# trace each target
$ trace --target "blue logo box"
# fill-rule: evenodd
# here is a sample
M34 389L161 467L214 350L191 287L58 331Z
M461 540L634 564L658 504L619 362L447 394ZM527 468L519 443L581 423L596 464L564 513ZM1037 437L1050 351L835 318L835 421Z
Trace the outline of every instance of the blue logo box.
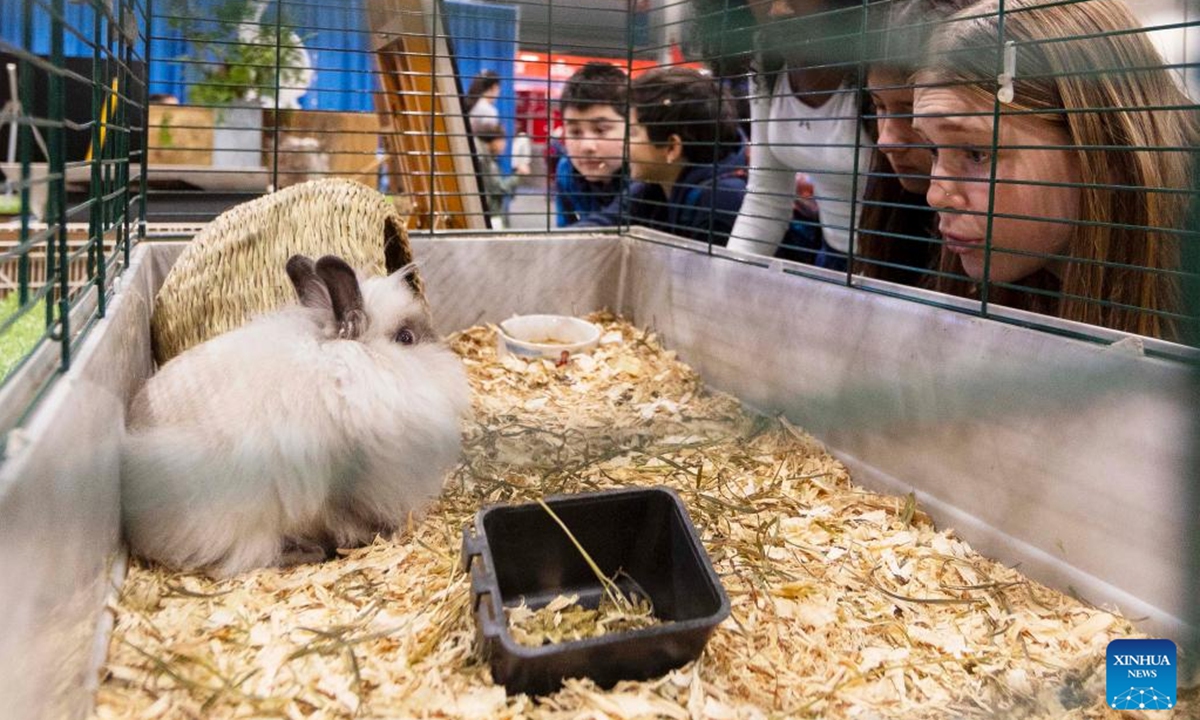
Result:
M1111 708L1122 710L1168 710L1175 707L1177 693L1177 647L1171 640L1161 639L1134 640L1130 639L1111 640L1107 648L1107 702Z

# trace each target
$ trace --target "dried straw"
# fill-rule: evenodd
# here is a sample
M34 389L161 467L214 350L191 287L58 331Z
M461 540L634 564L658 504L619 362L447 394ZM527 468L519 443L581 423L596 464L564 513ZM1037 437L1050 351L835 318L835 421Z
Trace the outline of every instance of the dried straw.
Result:
M232 208L208 224L187 246L170 271L156 299L152 320L152 340L156 360L161 364L190 347L242 324L250 317L293 301L295 296L285 272L285 263L292 254L299 253L317 257L327 254L338 255L355 267L381 274L385 273L385 243L394 243L398 267L413 260L405 222L389 198L361 183L343 179L324 179L295 185ZM416 288L421 292L420 278L415 278Z
M517 643L533 647L604 636L612 633L625 632L663 624L653 616L653 608L648 599L626 599L622 593L619 606L611 597L602 598L597 608L593 609L579 604L579 595L559 595L542 607L533 610L523 600L517 606L505 609L510 634Z
M452 339L470 372L476 416L466 431L465 458L430 514L403 537L376 542L323 565L257 571L221 582L134 565L115 608L116 626L94 718L404 718L780 718L1139 717L1106 709L1103 701L1105 648L1112 638L1137 636L1128 620L1031 582L1016 571L979 556L947 529L937 530L912 499L862 491L816 441L786 423L750 415L732 398L705 390L695 373L660 346L654 335L603 315L604 343L590 356L574 357L568 365L496 357L494 328L473 328ZM731 598L732 616L715 632L700 660L663 677L601 690L588 680L571 680L553 696L506 696L477 655L468 581L459 566L460 531L483 503L529 500L558 493L657 483L675 488L684 500ZM1183 704L1178 717L1197 711Z

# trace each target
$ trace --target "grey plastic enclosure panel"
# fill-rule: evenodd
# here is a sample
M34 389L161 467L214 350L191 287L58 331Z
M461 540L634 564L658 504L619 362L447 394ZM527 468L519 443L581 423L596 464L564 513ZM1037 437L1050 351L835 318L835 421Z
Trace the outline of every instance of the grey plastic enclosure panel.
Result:
M175 255L165 256L141 247L122 279L125 288L110 303L108 316L91 329L66 376L59 379L25 426L9 434L5 462L0 468L0 662L0 694L6 719L81 717L96 689L95 667L106 647L102 607L112 587L111 566L121 561L119 531L118 440L124 425L125 400L150 372L152 365L149 342L150 301Z
M712 385L769 414L783 414L814 433L853 468L857 483L900 494L912 491L940 525L953 527L977 549L1059 589L1073 588L1091 602L1116 604L1128 617L1150 617L1146 627L1180 638L1192 597L1183 550L1196 513L1186 507L1191 408L1187 402L1187 369L1181 364L1144 357L1123 348L1086 343L659 244L624 239L631 245L622 307L638 324L649 325Z
M548 237L542 234L527 239L505 236L501 239L464 236L445 239L412 238L413 253L424 279L436 326L443 332L451 332L483 323L497 323L517 314L543 313L580 315L604 308L615 309L618 303L622 247L612 235L557 235Z

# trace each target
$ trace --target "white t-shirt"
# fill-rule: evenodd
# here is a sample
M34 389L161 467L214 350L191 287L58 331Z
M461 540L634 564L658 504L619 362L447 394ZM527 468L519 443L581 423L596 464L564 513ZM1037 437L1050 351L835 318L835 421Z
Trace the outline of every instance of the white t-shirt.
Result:
M490 122L499 123L499 117L498 110L488 97L480 97L472 107L469 114L470 121L472 130L476 130L482 126Z
M813 108L800 101L792 91L787 71L778 74L774 92L769 95L756 86L751 109L752 133L747 192L728 244L731 250L773 256L790 222L795 192L795 174L800 171L810 177L819 209L824 241L841 252L848 252L851 244L851 198L854 191L855 134L859 140L857 196L862 201L872 157L871 143L859 118L859 95L856 89L842 85L821 107ZM756 85L767 79L760 76Z

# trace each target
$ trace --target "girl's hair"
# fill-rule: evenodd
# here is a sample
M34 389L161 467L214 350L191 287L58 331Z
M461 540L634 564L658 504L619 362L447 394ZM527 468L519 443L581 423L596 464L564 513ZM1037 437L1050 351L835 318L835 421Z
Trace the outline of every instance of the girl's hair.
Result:
M1051 313L1068 319L1166 339L1179 338L1179 319L1168 315L1181 312L1179 239L1172 231L1183 227L1192 183L1192 153L1197 139L1196 120L1187 98L1163 65L1162 59L1122 1L1112 0L1046 5L1047 0L1006 0L1003 37L998 30L998 0L982 0L936 30L927 59L914 78L918 85L950 85L991 106L996 91L998 40L1016 43L1015 98L1001 110L1021 112L1067 130L1081 166L1080 214L1067 249L1070 259L1061 277L1061 298L1051 301ZM957 258L944 251L938 269L962 275ZM1031 296L1017 307L1040 311L1046 300ZM934 289L954 291L955 282L940 277Z
M750 74L753 70L773 74L782 70L783 60L770 41L764 49L761 29L751 9L751 5L766 5L770 0L693 0L694 18L691 43L718 78L728 78ZM777 27L786 26L786 33L774 36L775 42L818 41L825 36L838 38L832 43L816 51L823 54L836 50L840 58L857 58L857 33L862 17L854 10L864 7L864 0L824 0L823 7L813 16L806 18L782 18L766 24ZM867 0L867 4L889 3L893 0Z
M866 185L855 244L856 254L855 272L866 276L909 285L926 284L930 269L937 265L940 248L931 238L937 220L924 195L908 192L902 187L885 155L876 149ZM906 78L915 68L934 29L951 15L974 4L977 0L895 0L886 4L878 3L868 8L867 58L871 69L888 71L892 75ZM864 124L873 141L878 139L877 111L871 104L865 113Z
M886 157L876 150L865 191L855 242L854 272L861 275L908 285L922 285L936 263L939 247L931 237L936 226L936 217L924 195L908 192L893 175L893 171Z
M927 46L933 33L952 16L978 4L978 0L874 0L867 5L865 54L864 58L870 66L884 66L898 73L907 75L914 71L925 57ZM975 10L964 15L968 17L975 15Z
M471 110L478 101L481 96L492 88L500 86L500 80L498 74L492 70L483 70L473 78L468 88L464 98L464 113L469 114Z

